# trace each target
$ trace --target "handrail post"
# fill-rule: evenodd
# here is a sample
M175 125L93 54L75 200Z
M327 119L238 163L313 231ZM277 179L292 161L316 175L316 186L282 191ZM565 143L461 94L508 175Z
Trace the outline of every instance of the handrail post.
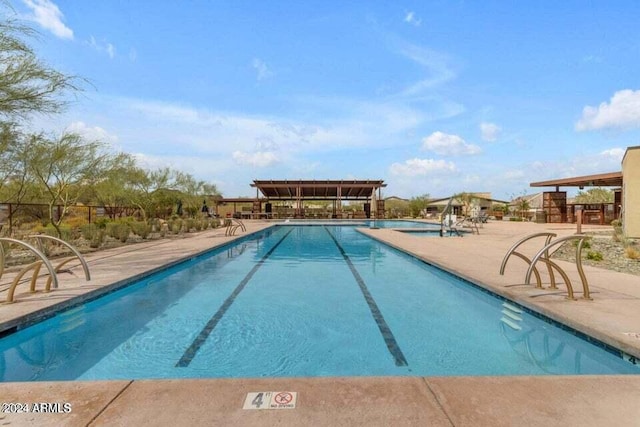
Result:
M570 240L579 239L579 240L576 250L576 265L583 287L583 299L592 300L590 294L588 282L583 270L581 259L581 253L584 240L587 236L583 235L573 235L560 238L544 246L533 258L525 276L525 283L529 285L530 281L531 275L537 261L541 259L550 266L555 267L562 276L568 288L569 294L569 298L573 300L573 291L568 277L564 271L556 264L552 262L547 258L542 256L546 253L553 247L560 243L562 243Z
M518 247L529 240L539 237L546 237L545 242L545 246L549 243L553 237L558 235L554 233L544 232L536 233L523 237L512 245L503 258L500 269L499 274L503 276L508 261L511 255L517 256L524 260L528 265L532 265L532 261L528 259L525 255L517 251ZM535 287L542 288L542 284L540 275L535 265L533 270L535 274L537 283ZM551 282L551 287L555 289L555 278L551 268L547 263L547 266ZM548 259L548 252L546 252L546 256Z
M35 254L39 258L40 258L47 268L51 277L53 278L53 287L54 289L58 288L58 280L56 272L53 266L46 256L40 251L31 245L23 241L11 238L0 237L0 244L3 242L15 243L25 247Z
M41 239L49 239L61 244L71 250L73 254L77 257L81 264L87 281L91 280L89 268L87 262L77 249L67 242L61 239L52 236L39 234L41 235L31 235L27 237L34 238L42 247L42 243ZM68 260L59 265L56 269L58 272L61 266L65 264Z

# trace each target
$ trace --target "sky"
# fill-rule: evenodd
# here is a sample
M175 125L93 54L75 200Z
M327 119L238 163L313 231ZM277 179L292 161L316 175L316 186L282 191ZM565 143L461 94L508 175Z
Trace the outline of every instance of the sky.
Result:
M59 71L87 79L84 90L61 116L33 117L29 126L54 133L72 130L132 154L147 168L170 166L216 185L225 197L256 196L250 185L254 179L384 179L383 196L413 197L425 194L442 198L458 192L491 192L494 198L504 200L541 190L528 186L531 182L620 170L625 147L640 145L640 4L636 0L594 1L338 1L141 1L12 0L16 13L41 33L30 42L42 60Z

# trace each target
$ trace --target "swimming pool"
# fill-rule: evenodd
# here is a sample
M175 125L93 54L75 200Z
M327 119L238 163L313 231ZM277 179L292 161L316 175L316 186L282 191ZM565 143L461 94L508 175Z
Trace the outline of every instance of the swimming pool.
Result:
M3 381L247 377L395 375L538 375L561 374L638 374L639 369L610 351L594 345L472 285L369 238L348 226L277 226L157 274L97 300L76 307L0 339L0 377Z

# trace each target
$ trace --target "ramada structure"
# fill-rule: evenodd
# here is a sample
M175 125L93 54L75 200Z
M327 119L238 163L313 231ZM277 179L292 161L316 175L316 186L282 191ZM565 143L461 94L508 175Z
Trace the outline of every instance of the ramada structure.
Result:
M546 221L554 223L575 222L577 218L577 213L576 205L567 205L566 191L560 191L560 187L577 187L581 189L588 187L614 187L614 203L610 204L603 203L592 205L582 205L578 207L582 212L582 217L588 221L592 218L600 224L608 223L612 219L622 219L624 233L627 237L640 238L640 146L628 147L622 161L622 171L537 182L530 183L531 187L555 187L555 191L544 191L543 196L543 209L546 215Z
M252 203L251 211L239 214L251 218L280 216L284 215L299 218L305 218L305 204L327 202L332 203L332 218L343 218L342 201L362 201L364 205L362 216L368 218L373 217L384 218L384 201L381 196L381 189L387 185L381 180L255 180L250 186L256 188L256 198L222 199L221 203ZM286 212L277 212L285 206ZM288 211L291 205L291 212Z

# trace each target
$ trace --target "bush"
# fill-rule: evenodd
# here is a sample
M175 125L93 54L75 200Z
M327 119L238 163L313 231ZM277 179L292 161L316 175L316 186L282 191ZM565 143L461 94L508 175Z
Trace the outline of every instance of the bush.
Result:
M583 242L582 248L585 249L590 249L591 247L591 243L590 239L585 239ZM579 242L579 240L577 239L572 241L572 243L574 247L577 247Z
M519 217L510 217L510 221L518 222L522 222L523 220L523 218Z
M640 251L635 248L631 246L627 246L625 250L625 254L627 258L635 260L640 260Z
M79 228L84 225L87 224L87 220L85 218L81 217L71 217L63 221L65 225L73 229L78 228Z
M169 222L169 227L172 233L175 234L179 234L182 230L183 225L183 221L180 219L176 219L174 220Z
M94 223L98 228L102 229L106 229L107 224L111 222L110 221L109 218L105 217L103 217L95 220Z
M125 223L108 223L106 227L106 234L113 238L117 239L124 243L126 242L129 236L130 232L130 226Z
M134 221L129 224L133 233L139 236L144 239L146 239L150 233L151 231L151 225L150 225L143 221Z
M45 234L54 237L59 237L66 242L70 242L74 236L73 230L67 225L60 225L60 237L57 231L53 225L49 223L46 226L38 225L31 229L31 232L37 234Z
M188 232L195 228L195 221L193 218L189 218L185 220L185 231Z
M94 224L85 224L80 227L81 234L84 239L88 241L91 241L95 236L99 228Z
M597 261L601 261L603 260L603 256L601 252L597 251L588 251L586 257L588 260Z

